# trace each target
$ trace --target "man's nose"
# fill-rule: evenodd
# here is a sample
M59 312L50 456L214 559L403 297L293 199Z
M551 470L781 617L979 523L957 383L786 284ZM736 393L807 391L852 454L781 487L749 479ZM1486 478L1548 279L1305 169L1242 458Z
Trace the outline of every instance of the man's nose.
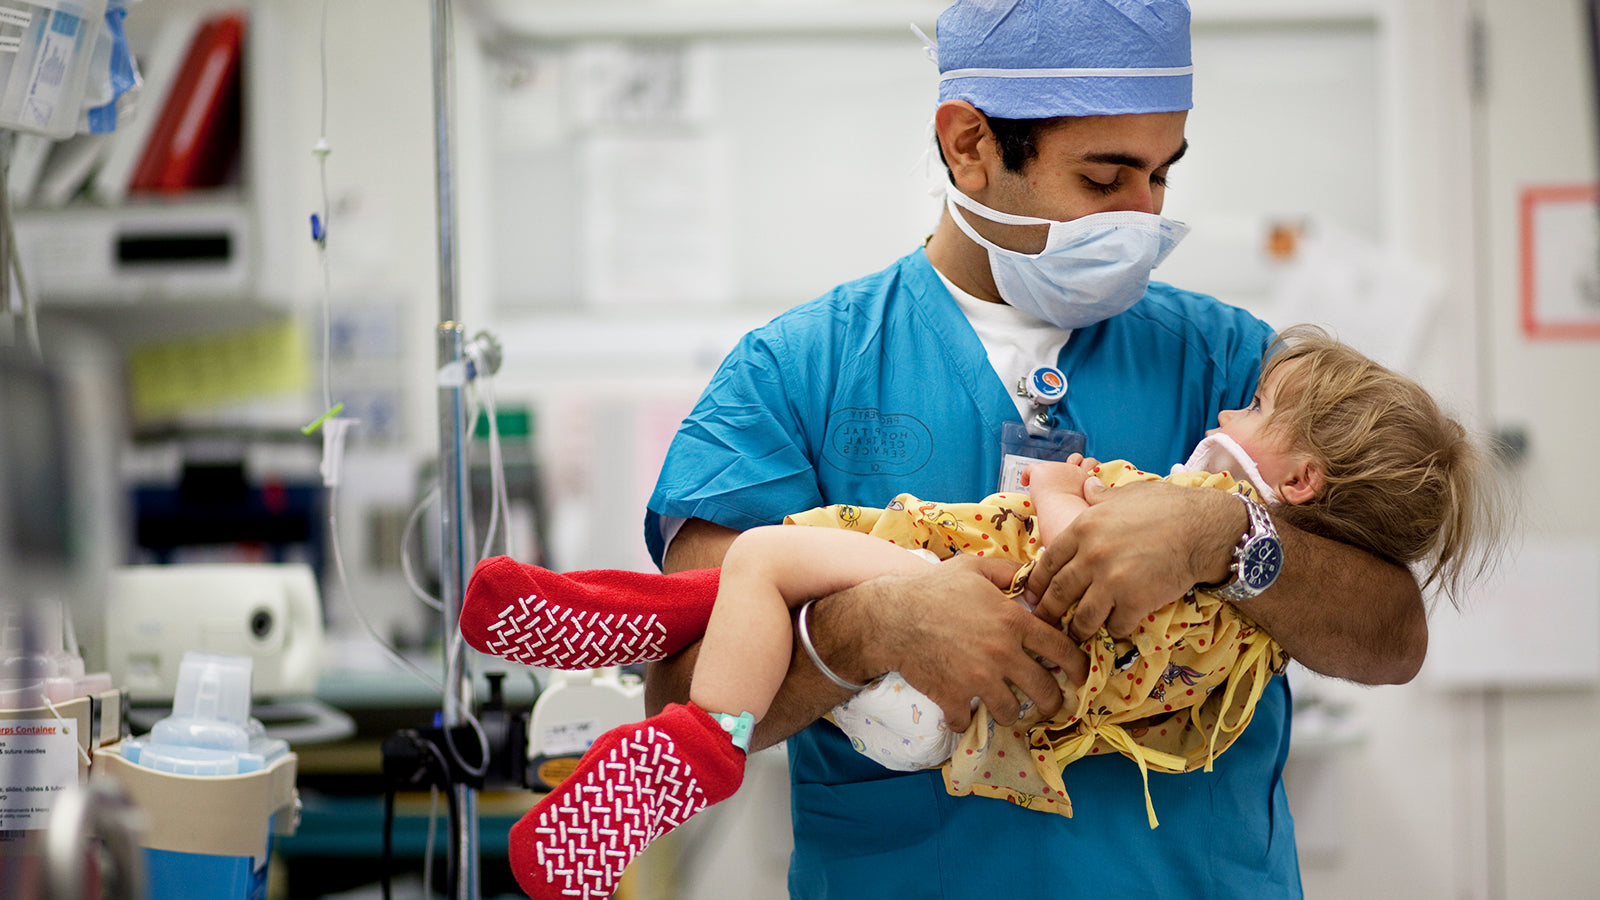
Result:
M1141 212L1149 214L1153 214L1157 212L1155 201L1154 192L1147 187L1130 191L1124 204L1120 205L1120 210Z
M1106 211L1133 211L1153 214L1159 212L1157 187L1148 179L1129 184L1112 198Z

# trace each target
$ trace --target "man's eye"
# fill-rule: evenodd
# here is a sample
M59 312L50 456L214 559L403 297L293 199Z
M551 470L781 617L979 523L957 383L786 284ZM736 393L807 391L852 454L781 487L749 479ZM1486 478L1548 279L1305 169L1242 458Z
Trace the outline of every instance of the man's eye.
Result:
M1120 177L1113 179L1110 183L1099 182L1085 176L1083 180L1086 187L1091 190L1104 195L1109 195L1114 193L1121 188L1122 184Z

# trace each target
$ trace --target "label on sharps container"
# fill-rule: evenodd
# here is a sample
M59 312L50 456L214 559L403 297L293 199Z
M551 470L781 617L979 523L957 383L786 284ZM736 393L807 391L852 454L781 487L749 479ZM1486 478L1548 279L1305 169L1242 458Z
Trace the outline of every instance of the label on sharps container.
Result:
M78 783L78 745L75 722L52 719L33 720L0 720L0 832L41 830L47 827L49 811L59 793Z

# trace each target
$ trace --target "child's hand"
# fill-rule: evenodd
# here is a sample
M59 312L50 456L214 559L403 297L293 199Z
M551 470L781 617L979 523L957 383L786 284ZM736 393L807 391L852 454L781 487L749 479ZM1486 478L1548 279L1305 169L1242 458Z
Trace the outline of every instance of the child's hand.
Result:
M1021 484L1036 496L1042 492L1082 497L1084 483L1092 474L1092 470L1100 464L1097 460L1084 458L1081 454L1073 454L1065 461L1054 461L1034 463L1023 470Z

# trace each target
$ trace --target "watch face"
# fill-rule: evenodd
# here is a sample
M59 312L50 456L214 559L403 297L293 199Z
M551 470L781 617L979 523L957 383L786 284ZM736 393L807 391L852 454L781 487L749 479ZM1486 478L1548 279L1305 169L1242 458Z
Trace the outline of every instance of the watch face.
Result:
M1274 582L1282 566L1283 558L1281 543L1276 539L1266 538L1253 541L1245 549L1239 562L1240 581L1257 591L1264 590Z

